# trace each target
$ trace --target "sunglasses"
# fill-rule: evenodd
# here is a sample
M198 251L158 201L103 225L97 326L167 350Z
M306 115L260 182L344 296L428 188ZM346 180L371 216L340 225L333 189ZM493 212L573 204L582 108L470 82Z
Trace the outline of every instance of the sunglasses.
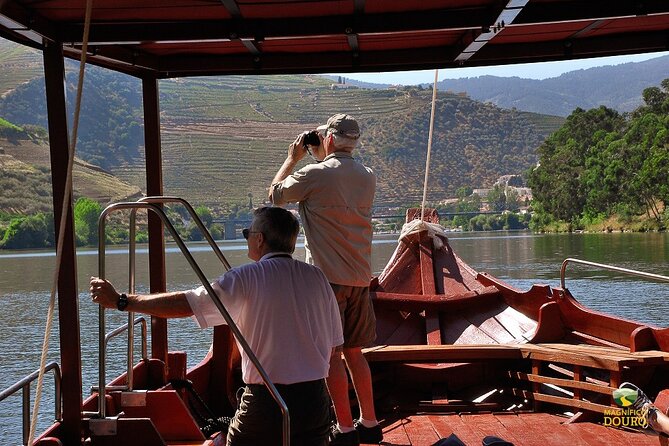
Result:
M244 239L248 240L249 236L249 234L254 233L259 233L262 231L253 231L248 228L244 228L242 231L242 236L243 234Z

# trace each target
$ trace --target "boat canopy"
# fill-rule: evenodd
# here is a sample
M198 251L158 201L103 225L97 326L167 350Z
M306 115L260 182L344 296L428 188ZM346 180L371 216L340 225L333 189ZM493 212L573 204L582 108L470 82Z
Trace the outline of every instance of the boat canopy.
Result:
M584 58L669 50L669 3L665 0L621 1L595 0L435 0L407 1L397 0L95 0L93 9L88 62L143 78L158 78L226 74L320 73L385 71L497 65ZM66 57L80 59L86 2L78 0L5 0L0 3L0 36L37 48L51 42L63 43Z

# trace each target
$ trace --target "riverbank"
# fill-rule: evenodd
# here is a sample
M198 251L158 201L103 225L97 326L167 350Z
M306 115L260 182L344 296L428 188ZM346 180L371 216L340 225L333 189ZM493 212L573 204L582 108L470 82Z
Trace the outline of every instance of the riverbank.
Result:
M646 215L629 217L617 215L591 220L585 218L576 223L571 222L557 221L551 222L540 228L533 228L535 232L544 233L560 233L583 232L589 233L614 232L666 232L669 222L669 214L665 211L659 220Z

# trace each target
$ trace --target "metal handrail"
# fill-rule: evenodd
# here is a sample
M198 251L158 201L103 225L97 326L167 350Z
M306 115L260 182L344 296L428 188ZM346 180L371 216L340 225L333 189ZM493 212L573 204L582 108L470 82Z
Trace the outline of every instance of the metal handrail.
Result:
M134 325L141 325L142 333L142 359L148 359L148 351L147 344L148 346L147 338L148 340L147 329L147 320L143 317L139 317L134 320ZM105 346L106 347L110 339L119 335L128 329L128 323L118 327L105 335Z
M591 266L623 273L642 277L654 280L669 282L669 277L661 275L639 271L610 265L597 263L574 258L568 258L563 261L560 272L560 281L562 289L566 289L565 284L565 274L568 263L576 263Z
M22 398L22 430L23 444L25 445L29 442L30 422L30 384L39 377L40 370L36 370L0 393L0 402L19 391L23 389ZM54 369L55 415L55 420L60 421L62 417L61 396L61 372L58 363L54 362L50 362L44 369L44 374Z
M136 202L121 202L109 206L103 210L99 218L98 234L99 238L99 277L104 279L105 269L105 223L107 215L120 210L145 209L154 212L161 220L170 233L177 245L204 287L208 294L226 322L238 343L258 372L272 396L279 406L282 413L283 423L283 445L288 446L290 442L290 418L288 409L286 404L232 318L217 296L211 285L176 230L167 217L161 207L150 203ZM106 359L104 346L105 328L105 308L100 304L99 311L99 375L98 414L99 418L106 418L105 397L105 363Z

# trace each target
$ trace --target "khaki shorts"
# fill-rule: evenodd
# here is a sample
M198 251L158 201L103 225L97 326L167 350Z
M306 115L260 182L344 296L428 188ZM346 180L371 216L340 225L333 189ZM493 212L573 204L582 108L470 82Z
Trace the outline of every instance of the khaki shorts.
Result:
M344 341L344 348L363 347L370 345L376 338L376 321L372 302L369 296L369 287L364 287L348 286L330 283L335 294L338 304L342 322Z

